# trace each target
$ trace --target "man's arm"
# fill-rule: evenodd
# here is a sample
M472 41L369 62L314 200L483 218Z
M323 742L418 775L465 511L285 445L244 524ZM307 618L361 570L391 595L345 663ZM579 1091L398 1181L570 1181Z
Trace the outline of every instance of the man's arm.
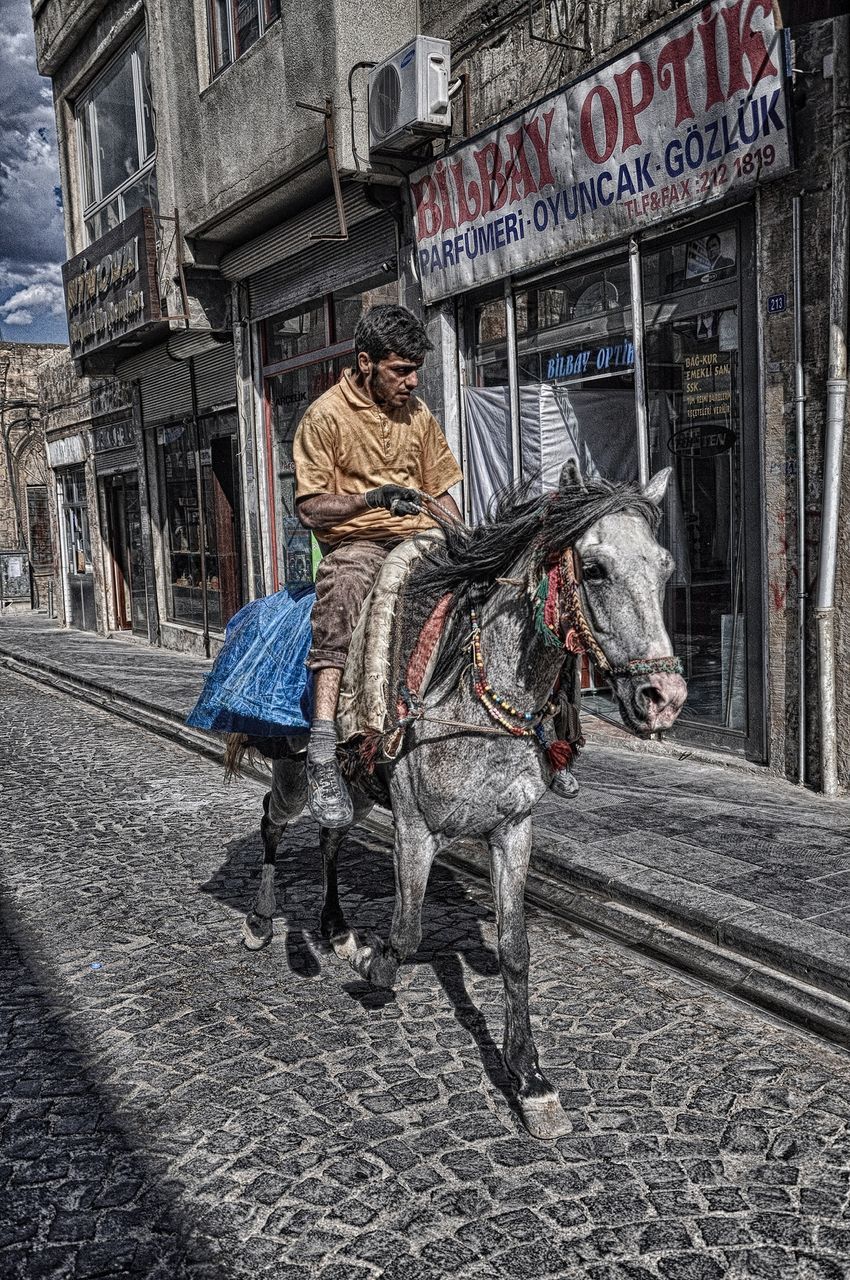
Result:
M340 495L328 494L317 494L298 500L297 505L298 515L302 523L309 529L321 530L342 523L368 509L365 494Z
M333 526L367 510L383 508L395 515L414 515L421 511L421 503L417 491L406 487L388 483L362 493L353 495L334 495L318 494L308 496L297 501L298 516L306 527L319 530Z
M448 491L444 493L435 498L436 503L458 520L462 522L462 515L455 501Z

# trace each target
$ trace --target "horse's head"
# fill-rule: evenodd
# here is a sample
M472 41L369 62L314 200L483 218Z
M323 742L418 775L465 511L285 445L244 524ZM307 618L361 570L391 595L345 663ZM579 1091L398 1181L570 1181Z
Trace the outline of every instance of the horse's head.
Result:
M576 539L573 549L581 610L601 653L598 663L612 684L625 721L634 731L646 733L672 727L686 699L687 688L663 621L664 590L675 565L672 555L657 542L646 519L639 512L627 510L602 516ZM643 490L644 497L657 507L661 501L671 474L669 467L657 473Z

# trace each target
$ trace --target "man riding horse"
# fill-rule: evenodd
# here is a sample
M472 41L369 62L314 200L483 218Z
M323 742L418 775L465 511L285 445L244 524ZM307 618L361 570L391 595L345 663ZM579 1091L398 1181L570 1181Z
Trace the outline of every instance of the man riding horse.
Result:
M431 344L420 322L407 309L393 304L373 307L361 318L355 333L355 367L311 405L298 426L293 446L298 514L303 524L316 532L323 555L316 577L316 601L311 615L313 638L306 665L314 672L314 713L307 754L309 808L318 822L328 828L350 827L353 817L352 803L336 759L337 734L335 724L340 685L352 634L363 604L387 555L399 542L437 523L422 508L421 493L429 494L456 520L461 516L448 490L463 476L434 417L415 393L419 368Z
M421 503L425 493L455 521L461 516L448 490L463 478L436 419L414 393L424 356L432 348L421 321L399 305L379 305L364 313L355 331L355 366L310 406L299 424L293 446L298 514L303 524L316 532L323 555L316 577L316 600L311 617L313 638L306 665L314 672L314 713L307 754L308 804L315 819L326 828L349 828L353 819L352 802L336 758L337 736L335 724L341 680L352 635L363 605L389 552L400 542L438 523ZM553 782L564 795L573 795L576 784L566 772Z

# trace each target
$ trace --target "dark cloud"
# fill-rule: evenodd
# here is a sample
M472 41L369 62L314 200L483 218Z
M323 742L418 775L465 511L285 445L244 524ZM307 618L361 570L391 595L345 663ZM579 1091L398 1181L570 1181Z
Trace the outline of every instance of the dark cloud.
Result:
M0 9L0 322L6 337L30 342L45 326L54 336L61 316L61 279L57 268L65 256L55 125L50 82L37 75L30 0L3 0Z

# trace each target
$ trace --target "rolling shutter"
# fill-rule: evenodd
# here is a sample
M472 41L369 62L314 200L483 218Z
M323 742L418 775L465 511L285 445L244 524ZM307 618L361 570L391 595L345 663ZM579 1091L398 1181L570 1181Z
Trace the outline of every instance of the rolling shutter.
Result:
M382 270L385 265L393 275L397 273L396 223L388 214L380 214L350 228L348 240L340 242L315 242L295 256L286 258L248 277L250 318L255 321L297 306L313 298L356 283Z

